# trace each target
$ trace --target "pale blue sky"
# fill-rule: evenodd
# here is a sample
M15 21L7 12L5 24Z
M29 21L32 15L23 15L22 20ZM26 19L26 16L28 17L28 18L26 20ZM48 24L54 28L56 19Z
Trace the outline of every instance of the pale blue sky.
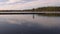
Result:
M0 0L0 10L15 10L28 9L40 7L49 6L60 6L60 0Z
M7 2L9 0L0 0L0 2Z

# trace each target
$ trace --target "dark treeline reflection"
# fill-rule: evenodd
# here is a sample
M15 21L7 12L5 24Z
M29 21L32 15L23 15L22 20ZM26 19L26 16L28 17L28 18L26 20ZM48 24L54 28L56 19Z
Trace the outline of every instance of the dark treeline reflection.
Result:
M24 15L22 16L19 15L18 16L16 15L16 16L11 16L11 15L10 16L5 16L3 15L2 17L0 16L0 34L60 34L60 27L55 27L53 26L53 27L46 27L42 25L43 22L40 22L38 23L38 22L37 22L38 20L36 20L36 22L33 21L29 21L32 20L30 17L33 17L30 15L28 20L28 17L25 16L24 18ZM26 20L25 18L27 18ZM12 17L14 17L12 18ZM39 17L39 18L41 18ZM44 19L43 20L44 21ZM10 20L12 20L10 21ZM39 20L39 21L41 21ZM51 24L51 25L53 25ZM28 16L28 15L27 16ZM25 19L25 20L24 20ZM42 19L41 19L42 20ZM44 22L45 23L45 22ZM39 23L40 23L40 24ZM45 24L44 24L45 25Z
M52 13L48 14L50 13L47 13L43 14L36 14L39 16L44 16L55 17L60 17L60 13Z

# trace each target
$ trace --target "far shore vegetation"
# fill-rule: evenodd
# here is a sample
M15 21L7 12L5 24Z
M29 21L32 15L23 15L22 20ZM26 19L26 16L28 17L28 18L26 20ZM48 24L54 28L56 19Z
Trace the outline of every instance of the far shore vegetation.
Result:
M24 10L22 11L31 11L42 12L47 12L45 11L51 12L55 11L58 12L56 11L60 12L60 7L38 7L40 8L36 8Z
M31 9L19 10L0 10L0 12L30 12L28 11L33 12L60 12L60 7L54 6L51 7L51 6L47 7L40 7Z

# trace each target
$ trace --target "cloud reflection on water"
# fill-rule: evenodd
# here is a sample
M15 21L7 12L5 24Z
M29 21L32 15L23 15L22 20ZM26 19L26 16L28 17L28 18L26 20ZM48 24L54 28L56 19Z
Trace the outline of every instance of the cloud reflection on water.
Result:
M0 15L0 34L56 34L60 32L60 25L59 27L60 22L59 24L60 20L59 22L60 18L56 17L47 17L39 16L41 17L35 16L37 18L33 19L32 20L32 15Z

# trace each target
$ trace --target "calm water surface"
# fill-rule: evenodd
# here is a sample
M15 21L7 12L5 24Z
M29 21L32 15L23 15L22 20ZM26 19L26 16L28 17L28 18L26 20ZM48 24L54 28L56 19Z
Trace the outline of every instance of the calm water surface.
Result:
M49 16L42 16L29 14L27 15L28 14L24 15L20 14L22 15L0 15L0 34L60 34L60 17L49 17L51 16L47 17Z

